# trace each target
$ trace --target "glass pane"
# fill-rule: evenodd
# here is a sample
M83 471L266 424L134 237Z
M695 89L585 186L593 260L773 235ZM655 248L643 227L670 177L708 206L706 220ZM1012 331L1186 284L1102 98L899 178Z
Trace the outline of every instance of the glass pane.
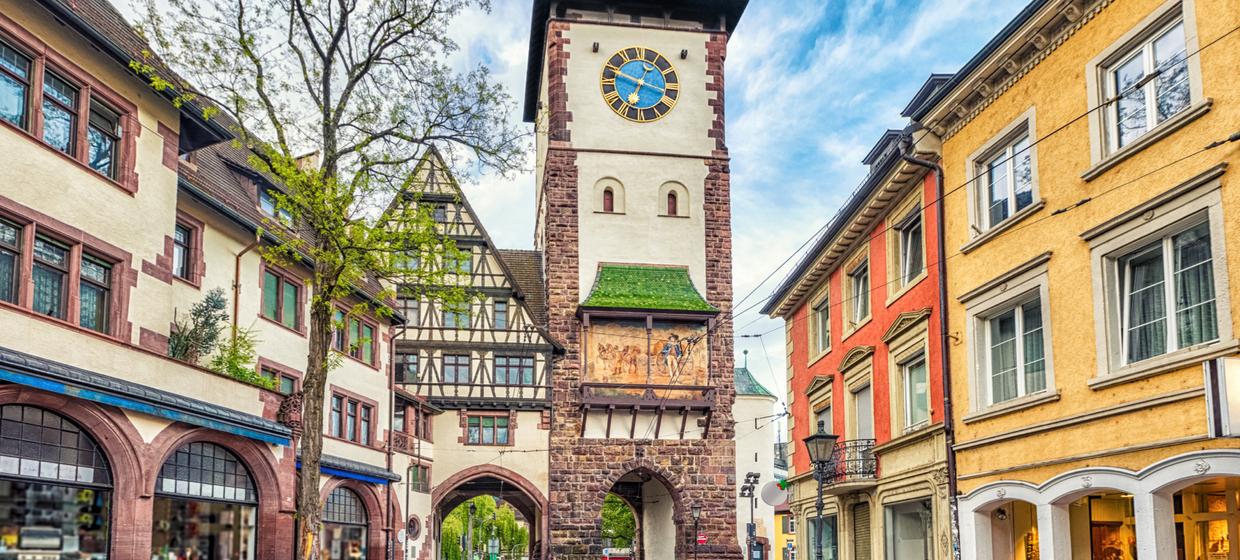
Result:
M15 282L17 271L17 255L5 249L0 249L0 300L12 303L16 303L16 295Z
M362 336L359 341L362 345L362 360L370 364L373 360L373 350L374 342L373 327L367 325L363 325L362 330Z
M29 80L29 70L30 60L20 53L6 44L0 42L0 66L16 75L20 79L25 80Z
M1119 98L1116 107L1116 135L1119 148L1124 146L1143 134L1147 128L1145 89L1132 87L1144 77L1143 61L1139 51L1137 55L1124 62L1112 71L1113 87Z
M903 282L907 284L917 277L923 269L922 256L922 232L921 221L919 217L909 223L901 233L903 273Z
M296 329L298 324L298 286L292 283L285 281L283 284L283 289L281 293L282 301L282 315L281 320L284 325L290 328Z
M1218 338L1214 283L1210 239L1209 224L1204 222L1173 238L1175 274L1175 290L1177 329L1177 347L1181 348L1214 340Z
M245 503L256 503L257 497L249 474L245 467L231 451L214 443L196 442L184 445L165 461L160 473L156 488L157 493L190 496Z
M1024 362L1025 394L1030 394L1042 391L1046 388L1044 348L1044 334L1040 298L1023 305L1021 310L1023 323L1022 346Z
M886 514L885 540L888 560L929 560L933 558L933 541L931 534L932 511L930 501L917 501L888 506Z
M89 257L83 257L81 264L81 276L86 279L105 285L109 284L110 266L106 264Z
M114 164L116 143L115 139L94 126L89 126L88 131L88 165L96 171L108 177L115 177L115 168Z
M871 386L867 386L854 393L856 417L856 437L859 439L874 439L874 422L873 413L872 390Z
M1007 155L1005 151L985 165L985 180L987 185L985 202L986 214L988 220L987 227L991 227L1007 218L1009 214L1008 201L1008 186Z
M1033 200L1033 178L1032 157L1029 137L1025 136L1013 144L1012 151L1013 176L1015 199L1015 210L1018 211L1032 204Z
M34 312L65 319L64 292L65 273L37 263L33 267L33 279L34 289L33 308Z
M275 216L276 204L274 199L270 192L264 189L260 189L259 194L259 209L269 216Z
M79 558L104 559L108 557L108 542L111 507L111 493L106 490L37 482L26 480L0 480L0 510L6 514L0 517L0 532L6 557L41 559Z
M274 320L278 319L279 295L280 278L269 272L264 272L262 311L264 317Z
M925 358L921 357L906 366L906 393L908 417L906 422L907 426L915 426L929 420L928 382Z
M77 89L63 80L51 73L47 73L44 77L44 91L45 95L71 108L76 107L77 99Z
M1153 42L1155 68L1159 72L1156 84L1156 100L1158 123L1186 108L1190 103L1190 93L1188 67L1186 59L1186 49L1183 23L1178 23Z
M1166 353L1166 304L1165 299L1163 257L1160 244L1129 259L1126 268L1129 274L1128 313L1126 324L1128 340L1128 361L1133 362Z
M107 298L108 292L94 285L83 282L80 288L80 326L102 332L107 330L107 314L108 306Z
M992 395L992 403L999 403L1018 397L1016 354L1016 333L1015 310L1011 310L990 320L989 324Z
M295 390L296 381L294 378L286 376L280 376L279 392L286 395L292 394Z
M9 122L22 128L26 127L26 113L28 90L27 86L4 73L0 73L0 117Z
M324 523L341 523L363 525L367 524L368 518L365 507L359 496L348 488L336 488L329 495L324 505L323 518Z
M34 253L36 258L46 263L62 268L67 267L68 250L58 245L40 238L35 240Z

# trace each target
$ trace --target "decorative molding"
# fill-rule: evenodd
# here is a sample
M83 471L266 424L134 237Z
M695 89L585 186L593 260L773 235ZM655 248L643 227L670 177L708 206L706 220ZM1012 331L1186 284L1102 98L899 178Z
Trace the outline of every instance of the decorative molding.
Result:
M1110 219L1079 234L1080 239L1088 242L1110 231L1123 224L1138 218L1197 188L1202 186L1222 176L1228 168L1229 162L1220 162L1207 170L1162 193L1157 195L1126 211Z
M881 339L884 343L889 343L919 322L929 317L931 313L931 308L927 307L919 310L909 311L900 314L894 319L886 332Z
M1047 251L986 282L979 286L972 289L957 297L957 300L961 303L966 303L995 288L1000 288L1009 281L1048 262L1052 255L1052 251Z
M815 375L805 391L808 396L820 390L831 386L834 380L834 375Z
M875 346L869 346L859 345L852 348L846 353L842 359L838 369L842 372L852 368L871 356L874 352Z

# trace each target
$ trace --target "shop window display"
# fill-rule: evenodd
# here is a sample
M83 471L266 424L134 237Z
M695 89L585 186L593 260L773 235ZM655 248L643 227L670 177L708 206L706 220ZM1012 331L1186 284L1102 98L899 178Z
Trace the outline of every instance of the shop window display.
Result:
M253 560L256 548L257 496L248 471L234 454L221 446L203 442L182 445L163 465L155 487L156 495L153 505L152 560Z
M108 558L111 476L106 462L93 439L74 423L58 414L35 407L19 405L0 406L0 558L19 558L23 560L46 560L66 558L100 560Z
M324 506L323 517L322 558L333 560L355 560L367 558L367 540L368 534L367 513L364 505L356 493L346 488L336 488L329 495Z

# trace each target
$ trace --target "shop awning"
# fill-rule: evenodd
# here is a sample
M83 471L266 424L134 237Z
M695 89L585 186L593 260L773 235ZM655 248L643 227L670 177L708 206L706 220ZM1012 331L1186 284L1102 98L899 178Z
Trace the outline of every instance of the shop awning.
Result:
M336 456L324 454L320 460L320 472L324 474L376 484L385 484L401 481L401 476L384 468ZM300 452L297 461L297 469L301 470L302 466Z
M286 426L264 418L117 378L5 348L0 347L0 381L9 382L129 410L166 419L203 427L277 445L290 445L292 431Z

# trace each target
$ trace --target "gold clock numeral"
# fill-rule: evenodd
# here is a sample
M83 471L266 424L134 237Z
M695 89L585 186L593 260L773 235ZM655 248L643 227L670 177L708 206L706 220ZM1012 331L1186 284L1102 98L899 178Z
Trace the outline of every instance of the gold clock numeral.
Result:
M616 84L616 78L607 78L602 80L602 86L605 88L609 87L614 88Z
M674 108L681 89L675 69L670 61L656 51L638 46L632 46L617 51L605 61L600 79L600 88L604 101L620 117L636 123L645 123L658 120ZM636 74L621 76L622 68L634 61L639 61L643 64ZM617 87L622 80L634 89L626 96L621 94ZM643 97L647 99L654 94L661 94L657 102L649 105L642 103Z
M614 107L616 102L620 101L620 97L618 93L614 90L604 93L604 99L606 103Z

